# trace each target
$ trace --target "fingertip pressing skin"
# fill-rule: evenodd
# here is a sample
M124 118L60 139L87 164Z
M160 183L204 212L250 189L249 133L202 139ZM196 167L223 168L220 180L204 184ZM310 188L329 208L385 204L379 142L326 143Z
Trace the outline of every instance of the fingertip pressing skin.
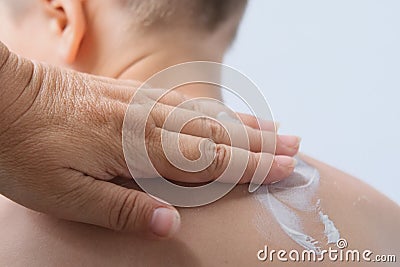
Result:
M285 135L279 135L278 138L280 142L286 146L296 148L298 148L300 144L301 140L301 138L297 136Z
M276 154L282 154L292 156L296 155L299 150L301 139L301 138L297 136L285 135L277 135Z
M293 172L296 165L297 165L297 161L295 158L288 156L279 155L274 157L274 160L272 164L271 169L267 176L267 178L264 183L264 184L268 184L272 183L277 182L286 178Z
M297 162L297 160L295 158L287 156L277 156L276 155L275 160L279 168L286 168L291 169L295 167Z

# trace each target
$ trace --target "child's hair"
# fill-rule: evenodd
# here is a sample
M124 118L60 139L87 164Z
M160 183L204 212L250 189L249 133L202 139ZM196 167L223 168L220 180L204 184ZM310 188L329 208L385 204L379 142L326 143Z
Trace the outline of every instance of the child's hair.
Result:
M248 0L119 0L122 8L129 10L135 23L140 27L145 27L150 28L154 26L162 26L166 27L171 26L185 26L194 27L205 30L212 31L215 29L231 15L244 9Z
M138 29L149 30L150 28L163 30L168 27L185 27L190 29L205 30L210 32L214 30L231 16L239 12L243 11L247 3L247 0L114 0L123 10L128 12L129 19L132 21L132 26ZM20 19L35 3L31 0L2 0L12 13L12 17Z

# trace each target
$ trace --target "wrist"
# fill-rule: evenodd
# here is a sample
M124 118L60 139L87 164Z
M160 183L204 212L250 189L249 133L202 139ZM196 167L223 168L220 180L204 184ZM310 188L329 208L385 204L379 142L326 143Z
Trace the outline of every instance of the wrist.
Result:
M2 130L6 129L12 121L14 121L26 111L26 107L30 107L35 99L40 85L38 77L40 73L35 66L33 62L18 55L10 51L4 44L0 42L0 135Z

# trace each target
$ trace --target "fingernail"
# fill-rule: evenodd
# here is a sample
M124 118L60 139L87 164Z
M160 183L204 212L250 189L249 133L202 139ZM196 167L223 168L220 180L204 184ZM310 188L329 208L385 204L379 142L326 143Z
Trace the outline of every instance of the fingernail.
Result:
M281 142L286 146L295 148L299 146L301 141L301 138L297 136L282 135L278 137Z
M294 158L286 156L276 156L275 159L279 167L294 168L296 166L297 162L298 161Z
M160 237L170 237L175 234L178 230L180 225L180 217L179 213L175 210L167 208L157 208L153 213L151 221L150 226L151 229L154 234Z

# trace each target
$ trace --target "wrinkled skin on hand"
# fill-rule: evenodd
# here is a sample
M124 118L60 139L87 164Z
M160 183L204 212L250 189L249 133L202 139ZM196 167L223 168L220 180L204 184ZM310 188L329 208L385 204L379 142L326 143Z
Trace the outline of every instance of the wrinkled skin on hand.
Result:
M7 51L2 47L0 78L2 82L1 98L0 139L0 193L29 208L54 215L61 218L94 224L117 230L142 232L146 234L150 232L153 212L160 207L165 207L177 214L173 208L152 198L141 192L127 189L104 181L118 176L129 177L121 146L121 130L126 107L135 90L124 82L88 75L31 62ZM172 225L173 221L165 223Z
M173 207L158 201L144 193L106 182L116 177L132 178L125 162L122 146L122 129L127 108L135 92L136 83L103 78L33 62L11 53L0 42L0 193L26 207L62 218L98 225L117 230L144 233L151 236L170 237L179 227L179 215ZM135 131L139 134L145 128L145 141L151 158L162 176L182 182L203 182L213 180L223 171L230 159L229 141L222 126L209 120L192 121L183 130L182 146L185 157L194 159L199 155L198 144L206 139L209 143L209 151L216 154L208 168L199 173L188 173L173 167L165 156L160 142L163 123L172 108L187 98L176 92L162 98L145 121L141 113L141 108L154 102L153 90L138 92L133 124L136 128L131 139L134 145ZM298 151L299 139L292 136L278 136L276 146L278 156L274 156L275 129L254 127L255 117L241 114L251 145L248 149L236 148L249 155L249 163L240 183L248 183L263 153L271 160L272 166L265 183L286 178L293 170L295 162L292 158ZM208 108L195 105L190 109L181 111L176 119L201 113ZM261 133L265 133L265 142L271 146L265 151L260 143ZM146 151L132 147L138 158L143 158ZM147 172L139 163L138 173Z

